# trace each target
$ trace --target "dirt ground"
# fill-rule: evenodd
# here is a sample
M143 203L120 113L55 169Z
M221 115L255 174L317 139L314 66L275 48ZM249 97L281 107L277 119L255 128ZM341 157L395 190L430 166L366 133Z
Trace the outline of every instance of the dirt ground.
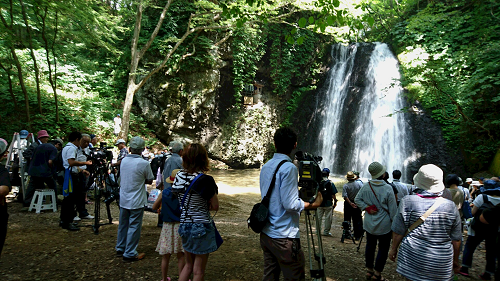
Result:
M99 234L95 235L91 227L92 221L84 220L80 223L81 231L73 232L61 229L58 225L60 212L44 211L40 214L23 210L21 203L9 202L10 217L6 242L0 261L0 280L161 280L161 272L160 268L161 258L155 250L161 229L157 225L157 215L151 212L145 213L138 251L146 253L146 258L138 262L124 263L121 258L116 258L114 249L118 223L117 219L119 210L116 204L112 204L111 214L114 219L113 224L100 227ZM216 224L224 240L222 247L209 257L206 273L206 280L261 280L263 261L259 241L259 235L247 228L246 220L253 204L259 201L258 187L247 189L245 193L236 193L221 182L220 187L220 209L215 218ZM326 259L325 269L327 280L365 280L364 255L364 240L359 253L351 240L341 244L342 204L335 209L332 229L333 237L323 237L323 246ZM483 271L484 248L476 250L471 274L472 278L459 277L458 280L479 280L478 274ZM404 280L396 271L395 263L388 261L383 275L390 280ZM304 213L301 217L301 241L307 260L308 255L304 219ZM173 256L169 270L172 280L177 280L176 263ZM106 212L104 206L101 206L101 219L105 222ZM309 273L309 264L306 263L306 280L310 280ZM88 209L93 214L94 204L89 204Z

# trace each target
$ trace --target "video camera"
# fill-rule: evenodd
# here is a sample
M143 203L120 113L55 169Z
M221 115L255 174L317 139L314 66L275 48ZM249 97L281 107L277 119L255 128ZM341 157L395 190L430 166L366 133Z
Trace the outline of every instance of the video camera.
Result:
M106 162L108 162L112 161L113 157L112 151L110 149L114 148L112 147L106 147L107 143L105 142L100 142L100 146L96 147L90 148L89 160L92 160L93 164L97 166L97 167L101 167L106 166Z
M322 160L322 156L315 156L306 152L299 151L295 153L295 157L299 162L299 180L298 184L300 188L299 195L301 199L307 202L313 202L317 194L319 186L322 180L322 176L321 171L319 164Z

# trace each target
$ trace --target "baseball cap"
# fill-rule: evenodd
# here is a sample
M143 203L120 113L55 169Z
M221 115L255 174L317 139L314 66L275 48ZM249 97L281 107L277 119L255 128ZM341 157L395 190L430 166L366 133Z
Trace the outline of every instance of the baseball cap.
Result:
M21 130L19 133L19 134L22 139L26 139L29 134L30 133L26 130Z
M145 142L141 137L137 136L131 139L129 143L129 147L132 149L143 149L145 146Z
M115 146L116 146L121 143L125 143L124 144L126 143L124 139L118 139L115 144Z

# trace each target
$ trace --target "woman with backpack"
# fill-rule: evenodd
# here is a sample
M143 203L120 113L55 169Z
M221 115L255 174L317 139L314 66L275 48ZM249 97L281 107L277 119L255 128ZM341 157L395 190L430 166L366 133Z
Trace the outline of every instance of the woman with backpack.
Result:
M219 207L219 203L217 195L218 188L213 177L203 174L209 170L209 162L207 153L204 147L200 144L190 144L184 151L182 156L183 162L183 169L176 174L172 187L172 191L178 195L178 198L181 203L181 209L179 233L182 239L182 243L185 254L186 263L179 277L179 281L187 281L193 272L193 281L199 281L203 280L209 253L216 251L220 245L221 241L210 214L210 210L218 211Z
M168 275L168 270L171 254L177 254L178 274L180 275L185 264L184 253L182 246L182 240L179 235L178 231L180 223L180 204L177 196L173 194L170 185L160 193L152 208L153 210L157 210L161 208L163 223L162 229L156 250L162 257L161 269L162 271L162 281L169 281L172 279ZM177 173L181 169L175 169L172 173L171 178L174 178ZM166 181L170 183L174 183L168 178Z
M494 227L478 224L479 217L483 211L483 210L488 209L500 204L500 189L494 180L486 180L483 187L480 188L481 195L480 193L473 202L472 214L474 217L468 229L468 236L463 253L462 266L459 273L464 276L469 276L469 269L472 265L472 260L475 249L485 239L486 259L485 272L479 275L482 280L490 280L495 271L495 258L496 260L495 249L496 239L498 232L498 227L492 226Z

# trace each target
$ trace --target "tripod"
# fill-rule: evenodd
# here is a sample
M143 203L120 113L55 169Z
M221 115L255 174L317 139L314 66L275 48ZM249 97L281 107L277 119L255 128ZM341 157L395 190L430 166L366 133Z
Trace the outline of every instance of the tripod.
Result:
M317 248L315 244L313 231L312 229L311 214L310 210L305 210L306 233L307 239L307 243L309 258L310 270L310 274L313 281L326 281L326 278L324 270L324 265L326 261L323 251L321 234L321 222L316 218L316 226ZM313 263L313 259L311 254L314 255L314 259L317 263L316 269L314 268ZM316 248L318 249L318 253L316 253ZM311 251L311 243L312 245L312 250L312 254Z
M94 176L94 210L95 214L94 215L94 223L92 226L94 234L99 234L99 230L100 226L112 224L112 219L110 209L110 205L115 198L112 196L108 197L104 202L106 203L106 207L108 222L106 223L101 223L100 220L101 206L101 202L102 194L106 192L105 185L109 180L110 182L107 165L97 166Z

